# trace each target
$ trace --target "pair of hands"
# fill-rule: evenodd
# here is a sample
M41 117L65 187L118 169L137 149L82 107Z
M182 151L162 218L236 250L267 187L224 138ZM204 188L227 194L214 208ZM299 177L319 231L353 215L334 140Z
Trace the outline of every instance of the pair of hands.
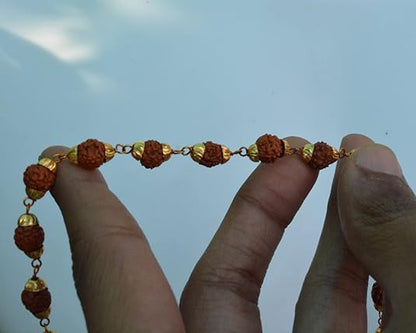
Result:
M71 245L75 283L85 316L89 332L234 332L262 332L257 303L262 283L272 256L287 227L315 182L318 173L310 168L295 155L271 164L260 164L238 192L221 225L203 256L197 264L183 292L179 308L166 279L153 255L144 235L133 218L122 204L108 188L99 171L87 171L63 161L52 193L63 213ZM375 144L369 138L359 135L348 135L341 144L348 150L359 148L351 157L340 161L337 167L322 235L315 256L305 280L296 308L293 332L348 332L363 333L367 331L366 307L368 275L372 275L381 285L385 292L384 332L416 332L416 201L413 192L407 185L395 156L387 147ZM302 146L306 141L300 138L287 138L292 146ZM62 151L63 147L51 147L42 154L48 156Z

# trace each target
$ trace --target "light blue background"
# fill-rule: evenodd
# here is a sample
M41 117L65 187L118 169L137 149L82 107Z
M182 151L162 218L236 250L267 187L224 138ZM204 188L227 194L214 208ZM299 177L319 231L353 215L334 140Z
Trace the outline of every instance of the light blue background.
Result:
M49 145L61 144L71 146L91 137L115 144L151 139L169 143L175 148L207 140L225 144L233 149L252 143L262 133L273 133L279 136L298 135L312 141L323 140L338 146L343 135L353 132L364 133L379 142L389 145L396 152L411 186L415 187L414 156L416 25L416 3L412 1L353 0L345 1L265 1L154 1L115 0L93 1L0 1L0 129L2 146L1 183L2 231L0 235L1 270L0 297L0 332L29 332L40 331L37 321L20 303L20 293L31 272L29 260L15 248L12 237L18 216L23 212L24 187L22 183L22 173L26 166L35 162L40 152ZM118 156L102 169L110 187L127 206L144 230L161 265L178 297L194 265L212 237L238 188L254 168L254 163L236 157L222 167L206 170L186 158L176 157L156 170L149 171L127 156ZM333 167L322 172L315 187L288 230L271 265L261 294L260 305L265 332L290 332L296 300L319 238L333 171ZM44 265L40 274L49 285L54 299L50 326L60 332L85 332L85 324L72 281L70 252L62 218L52 199L48 195L33 208L46 232ZM369 332L376 327L376 313L369 306Z

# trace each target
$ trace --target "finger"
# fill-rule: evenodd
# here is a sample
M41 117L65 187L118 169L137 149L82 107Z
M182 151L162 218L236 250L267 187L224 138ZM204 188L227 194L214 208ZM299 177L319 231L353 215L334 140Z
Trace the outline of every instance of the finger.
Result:
M328 204L326 217L319 243L313 261L305 279L299 299L297 303L293 332L315 332L319 333L326 332L351 332L362 333L367 332L366 304L367 294L367 283L368 275L362 266L350 252L344 239L339 221L337 192L338 182L342 161L340 161L337 167ZM373 142L370 138L359 135L349 135L343 139L341 146L348 151Z
M356 257L370 274L380 283L390 304L391 318L385 318L383 332L403 332L416 331L416 323L414 319L416 312L416 286L414 282L416 278L416 201L414 194L405 181L399 164L393 152L385 146L373 144L365 146L358 150L350 160L345 161L338 185L338 203L341 225L348 246Z
M190 277L181 299L181 308L187 332L261 332L261 326L257 303L261 286L269 263L285 229L291 221L316 179L318 173L306 165L296 156L283 158L272 164L262 164L257 168L238 192L218 231ZM305 140L298 138L287 139L292 146L298 147L306 144Z
M161 270L150 249L145 237L134 219L122 204L108 188L99 170L88 171L64 161L60 165L55 185L51 192L58 204L63 214L69 237L72 253L74 278L77 290L85 315L89 332L180 332L184 330L173 294ZM65 147L50 147L42 154L49 157L55 153L66 151Z

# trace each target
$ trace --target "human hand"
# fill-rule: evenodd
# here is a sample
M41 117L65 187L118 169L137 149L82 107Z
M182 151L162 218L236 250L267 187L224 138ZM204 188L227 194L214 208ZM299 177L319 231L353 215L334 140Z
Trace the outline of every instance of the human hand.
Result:
M187 332L261 332L261 325L257 302L262 282L273 253L281 239L285 228L291 221L316 179L317 173L295 157L286 157L274 164L262 164L257 168L239 191L217 233L192 274L183 293L179 309L165 278L136 222L114 195L109 191L99 171L86 171L63 161L52 193L63 213L69 236L74 264L74 279L90 332L184 332L186 327ZM294 328L294 332L366 332L366 302L367 276L369 272L380 281L391 301L390 279L381 277L386 272L398 255L391 256L375 250L386 245L385 238L372 236L365 228L374 219L374 230L383 230L384 225L398 225L398 223L377 224L381 216L401 217L396 206L384 206L379 216L366 217L366 201L355 202L357 195L368 195L368 204L389 198L383 191L381 197L376 187L356 192L362 176L351 158L338 168L334 184L322 238L298 303ZM400 316L392 316L391 323L409 329L411 306L404 310L404 302L400 303ZM414 202L413 194L403 181L394 194L396 199L402 197L411 206ZM348 150L371 142L366 137L349 136L342 145ZM63 147L53 147L44 152L45 157L62 151ZM397 178L382 175L388 190ZM298 138L290 138L291 146L301 146L306 142ZM414 266L405 268L404 277L414 276ZM381 148L377 145L363 148L364 153ZM374 250L363 252L371 239ZM411 251L411 241L400 250ZM401 205L405 215L412 211ZM398 232L393 235L408 236L409 231L403 234ZM376 261L374 256L382 254L382 259ZM410 300L409 294L401 300ZM404 196L398 196L399 188ZM408 255L406 260L415 259ZM356 156L361 156L361 149Z
M414 194L406 182L399 164L392 151L384 146L375 144L368 138L356 135L352 135L345 137L342 144L347 150L360 147L351 157L340 162L337 168L328 205L327 215L318 248L307 276L297 305L294 332L366 332L366 309L367 279L369 274L375 278L384 290L382 332L416 332L416 324L414 320L416 312L416 288L414 283L416 275L416 203Z

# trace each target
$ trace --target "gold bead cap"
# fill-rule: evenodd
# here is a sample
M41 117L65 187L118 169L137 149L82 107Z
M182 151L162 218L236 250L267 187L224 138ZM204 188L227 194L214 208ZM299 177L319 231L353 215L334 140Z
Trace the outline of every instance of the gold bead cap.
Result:
M32 259L40 259L44 252L44 248L43 245L40 249L30 252L25 252L26 255Z
M194 145L193 144L191 151L191 158L198 163L201 161L204 155L205 151L205 145L202 143L198 143Z
M255 144L250 145L248 148L247 154L250 160L254 162L259 162L259 154L257 144L253 143Z
M22 227L26 227L38 225L38 221L36 216L34 214L30 214L30 213L28 214L22 214L18 219L18 226Z
M142 157L144 152L145 146L145 142L143 141L139 141L135 143L134 142L131 153L133 157L137 160L140 160Z
M231 151L227 146L221 145L223 160L222 164L223 163L225 163L229 161L232 155Z
M173 151L170 145L166 144L167 143L162 143L162 148L163 160L166 161L170 158L173 152Z
M114 147L110 144L106 143L103 143L105 148L105 162L107 162L111 160L115 155L116 151Z
M47 286L44 280L40 278L33 279L31 278L26 282L24 290L25 289L26 291L35 292L39 292L46 289L47 287Z
M67 156L68 160L73 163L76 164L78 164L78 159L77 155L78 151L78 146L74 146L68 151Z
M39 158L38 164L46 168L55 174L57 173L57 163L53 160L49 158L44 157L40 159Z
M308 143L307 145L306 143L302 149L301 154L303 160L308 163L309 162L311 161L314 149L314 144Z
M38 200L42 198L45 194L47 192L44 192L37 190L26 187L25 191L28 197L34 200Z

